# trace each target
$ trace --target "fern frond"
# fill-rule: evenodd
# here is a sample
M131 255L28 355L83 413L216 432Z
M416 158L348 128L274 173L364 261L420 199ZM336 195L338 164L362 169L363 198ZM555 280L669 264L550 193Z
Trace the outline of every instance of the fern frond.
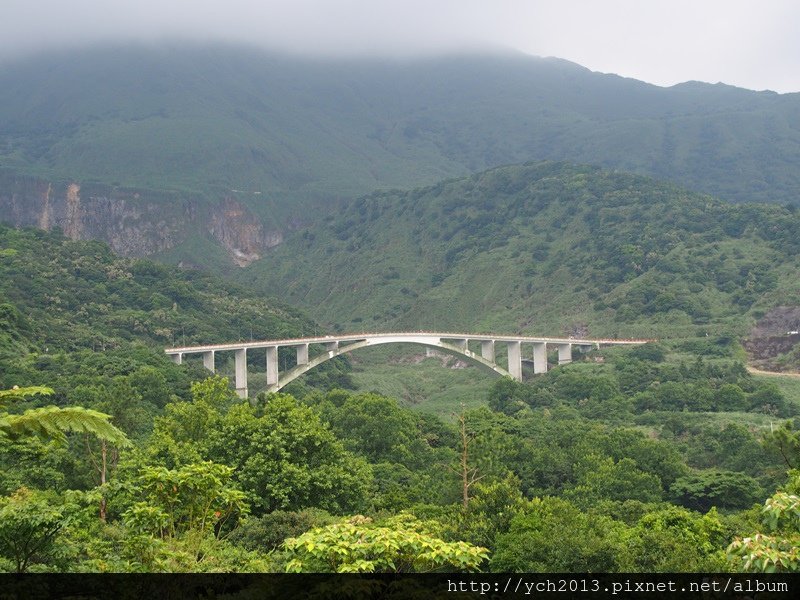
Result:
M0 414L0 429L7 437L15 437L34 434L47 438L64 441L66 432L88 433L107 441L119 447L129 446L130 443L124 433L115 427L109 422L110 416L100 412L80 407L73 407L61 408L53 406L31 409L20 415Z
M52 395L54 392L52 388L41 386L31 386L27 387L16 387L12 389L4 390L0 390L0 408L4 408L9 402L19 400L25 397L39 394L44 395Z

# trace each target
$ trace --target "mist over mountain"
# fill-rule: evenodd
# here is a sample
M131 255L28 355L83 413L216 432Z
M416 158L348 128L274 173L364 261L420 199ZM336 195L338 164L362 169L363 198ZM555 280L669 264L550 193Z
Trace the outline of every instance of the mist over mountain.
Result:
M545 159L566 160L650 175L732 201L800 202L800 175L794 167L800 159L800 95L750 91L734 87L691 82L667 88L594 72L567 61L516 54L460 55L410 59L310 59L233 46L201 45L119 45L40 55L0 66L0 167L49 179L100 182L116 186L177 190L216 198L232 194L263 218L280 222L336 200L352 198L379 188L409 188L503 164Z

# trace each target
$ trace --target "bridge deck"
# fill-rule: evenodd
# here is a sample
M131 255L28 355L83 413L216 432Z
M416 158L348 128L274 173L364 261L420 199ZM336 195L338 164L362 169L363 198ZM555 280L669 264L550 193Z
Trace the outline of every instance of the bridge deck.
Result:
M416 331L418 332L384 332L343 334L286 339L270 340L176 347L165 349L165 353L169 354L206 352L215 351L230 351L234 350L333 342L356 342L368 339L385 338L429 338L434 339L534 343L585 345L638 345L653 341L649 339L596 339L536 337L527 336L442 332Z

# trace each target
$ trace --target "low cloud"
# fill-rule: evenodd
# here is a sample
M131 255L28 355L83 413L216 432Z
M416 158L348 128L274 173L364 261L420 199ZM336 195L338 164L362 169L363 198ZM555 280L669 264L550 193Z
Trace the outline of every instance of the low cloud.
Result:
M34 51L103 42L182 40L223 40L305 54L414 56L466 49L507 46L533 54L564 57L596 70L630 76L665 86L692 79L783 91L800 91L800 41L792 30L800 18L800 6L792 0L757 2L750 0L681 0L642 2L638 0L354 0L149 0L125 1L103 0L3 0L3 17L0 21L0 56L7 60Z

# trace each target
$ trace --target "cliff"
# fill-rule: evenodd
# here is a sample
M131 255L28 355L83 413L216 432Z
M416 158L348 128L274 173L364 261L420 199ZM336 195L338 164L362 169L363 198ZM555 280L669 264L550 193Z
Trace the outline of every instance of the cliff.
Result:
M191 235L206 234L222 246L235 264L245 266L258 259L266 249L283 242L283 231L268 230L250 210L230 195L215 199L190 197L177 192L134 190L92 183L84 184L74 181L56 182L5 173L0 178L0 221L19 227L31 226L46 230L61 229L65 235L73 239L96 239L106 241L116 253L122 256L145 256L165 251L180 245Z

